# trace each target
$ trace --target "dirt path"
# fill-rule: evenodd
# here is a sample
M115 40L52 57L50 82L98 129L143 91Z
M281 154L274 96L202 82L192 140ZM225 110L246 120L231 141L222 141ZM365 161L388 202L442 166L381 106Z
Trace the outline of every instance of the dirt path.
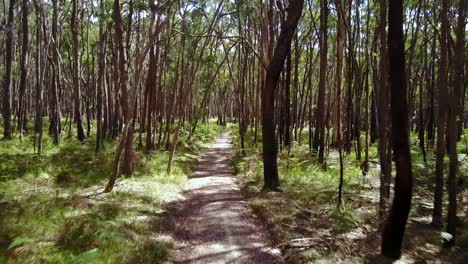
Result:
M246 201L241 194L229 164L229 158L232 153L231 136L229 131L219 136L216 140L199 159L193 169L193 174L189 180L184 193L187 198L179 203L174 220L176 224L176 241L173 256L174 263L281 263L279 250L270 247L265 236L265 231L253 216L253 212L249 209Z

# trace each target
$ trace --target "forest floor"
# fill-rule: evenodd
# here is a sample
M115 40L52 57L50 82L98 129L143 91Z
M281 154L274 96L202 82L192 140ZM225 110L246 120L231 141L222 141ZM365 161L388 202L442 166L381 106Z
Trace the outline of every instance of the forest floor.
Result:
M111 172L116 140L105 140L103 150L99 153L95 153L95 142L92 136L87 138L82 145L73 137L64 132L59 146L53 146L51 137L45 133L43 154L38 155L33 152L33 137L30 133L21 139L17 136L11 141L0 141L0 263L17 264L39 263L43 264L117 263L140 264L162 263L170 258L170 249L173 245L173 234L165 234L164 223L165 216L170 209L167 205L180 198L193 164L206 147L224 128L213 122L199 125L195 134L189 139L187 130L182 130L171 174L165 173L169 154L162 147L147 154L138 142L140 137L135 136L136 166L132 177L121 176L111 193L102 193Z
M250 129L246 135L247 147L246 156L242 156L239 144L235 144L234 164L239 185L250 206L265 225L275 246L280 249L286 263L376 263L371 261L379 252L381 240L380 222L378 214L379 196L379 167L377 150L375 144L369 149L370 169L367 176L363 176L360 168L361 162L353 151L344 157L344 195L343 208L337 210L337 189L339 176L338 155L332 148L327 154L327 162L325 168L318 163L314 154L309 151L307 145L294 141L290 150L286 149L280 150L278 164L281 184L284 192L279 193L262 191L263 183L263 167L261 161L261 144L253 145L254 133ZM428 154L428 162L424 163L418 148L417 139L413 136L411 149L415 182L411 211L404 239L402 259L398 263L408 264L429 263L433 264L454 263L464 264L468 258L468 193L467 183L468 177L467 147L463 141L458 145L459 161L459 180L457 239L456 246L451 249L443 249L442 244L445 229L434 228L430 225L432 208L434 158L432 148ZM302 141L307 142L308 134L303 134ZM239 142L238 137L233 142Z
M281 263L280 251L271 247L266 236L266 231L254 216L245 199L241 193L235 179L230 162L232 154L231 132L225 132L216 139L194 165L192 174L187 183L183 194L185 198L176 203L172 220L176 224L175 245L173 251L174 263Z
M252 130L248 130L246 156L241 155L236 125L227 125L232 132L221 134L226 129L213 123L199 125L196 133L189 139L187 130L182 130L172 174L166 174L168 154L162 147L150 153L145 153L136 135L136 167L133 177L120 177L112 193L101 193L111 172L115 141L106 141L102 152L96 155L92 136L81 145L74 138L63 135L61 145L54 146L50 137L46 134L43 154L37 155L32 151L33 137L29 135L9 141L0 141L0 263L73 263L198 263L252 262L257 263L364 263L379 251L380 239L378 208L378 157L376 143L368 149L371 169L365 178L360 169L361 161L355 158L355 151L345 155L344 208L336 209L337 188L339 175L338 156L334 150L327 152L327 169L319 165L314 154L309 152L307 146L294 141L290 150L284 149L279 153L278 165L284 193L262 192L263 170L261 159L261 144L254 145ZM433 150L429 148L427 163L422 162L416 139L413 135L411 149L415 182L413 204L404 243L404 253L401 263L465 263L468 258L468 164L467 160L468 144L461 143L457 145L459 156L459 220L456 246L449 250L441 248L443 230L430 227L434 162ZM308 135L304 134L301 141L307 142Z

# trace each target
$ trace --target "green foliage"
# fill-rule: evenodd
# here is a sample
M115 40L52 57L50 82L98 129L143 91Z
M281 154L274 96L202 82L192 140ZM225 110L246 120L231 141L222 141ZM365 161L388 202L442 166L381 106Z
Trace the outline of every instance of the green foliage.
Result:
M10 244L8 247L8 249L12 249L22 245L31 243L37 241L33 238L27 237L16 237Z
M315 239L312 249L299 252L288 251L288 263L304 263L334 260L341 261L346 258L346 263L362 263L362 252L375 252L371 245L380 242L375 230L378 230L379 219L377 210L379 199L379 160L377 144L371 144L369 150L369 173L364 177L362 173L362 160L358 160L354 149L349 153L345 153L343 161L344 165L343 208L337 209L337 191L339 180L339 159L337 151L331 148L327 156L325 166L319 164L315 153L310 153L307 145L308 139L307 131L302 136L303 146L294 141L290 150L286 149L280 150L278 154L278 169L283 193L267 193L262 191L263 183L263 167L261 149L261 143L253 144L254 130L249 129L245 135L247 156L243 157L239 148L239 136L234 139L237 148L233 161L240 185L249 198L249 204L258 217L265 223L275 243L280 244L287 243L292 239L302 237ZM424 162L419 146L417 134L411 133L411 155L415 180L415 190L409 224L406 247L410 248L407 252L415 256L424 251L421 245L440 245L440 230L422 230L414 224L423 219L430 219L432 211L427 205L432 206L435 154L432 146L427 144L427 162ZM461 182L467 182L468 167L463 160L467 158L459 154L459 171L457 175ZM457 145L460 154L466 151L461 140ZM233 125L234 135L238 133L238 127ZM448 157L446 159L446 172L448 172ZM467 187L460 186L460 191ZM462 238L466 231L461 231Z
M356 214L351 210L347 209L343 210L339 209L337 209L332 212L332 214L334 221L333 231L335 234L339 234L348 232L357 227L358 227L358 222L359 224Z
M102 152L95 155L95 140L89 137L83 144L79 144L76 139L63 136L59 146L54 146L49 135L44 134L44 148L41 155L36 155L33 151L33 135L24 135L21 141L16 133L12 141L0 141L0 263L87 263L163 263L167 258L171 242L159 241L157 224L166 211L165 204L177 197L190 172L190 164L197 158L197 153L223 129L212 120L209 124L200 123L188 142L188 130L181 133L179 144L171 175L166 174L168 155L163 149L146 154L137 150L134 176L129 178L119 178L113 192L105 194L100 192L106 183L111 171L115 142L105 141Z

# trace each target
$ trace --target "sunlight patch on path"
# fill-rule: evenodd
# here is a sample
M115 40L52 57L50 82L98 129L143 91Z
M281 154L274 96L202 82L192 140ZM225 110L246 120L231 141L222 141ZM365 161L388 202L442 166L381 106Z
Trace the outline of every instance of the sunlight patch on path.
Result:
M177 223L175 248L173 252L173 262L178 263L281 263L280 250L270 247L263 228L254 217L253 213L249 208L236 183L229 162L232 153L231 136L230 131L219 136L216 140L198 160L193 169L193 173L187 184L184 194L187 198L181 201L173 219Z

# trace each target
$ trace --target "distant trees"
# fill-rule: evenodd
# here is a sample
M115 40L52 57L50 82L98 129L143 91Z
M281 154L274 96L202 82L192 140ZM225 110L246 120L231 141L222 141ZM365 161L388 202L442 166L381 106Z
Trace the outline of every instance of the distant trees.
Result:
M131 175L137 156L134 150L165 150L168 156L166 171L171 173L183 140L189 142L194 139L201 124L217 117L219 125L237 121L242 155L247 156L252 147L262 147L265 189L280 190L278 159L290 159L298 145L326 171L339 158L340 165L337 201L341 205L346 205L346 161L352 158L361 165L362 176L366 181L377 170L380 177L379 215L382 222L388 214L393 236L384 247L387 255L397 258L402 224L407 206L409 165L398 159L407 156L407 142L400 141L414 134L424 163L436 167L428 183L433 194L433 226L443 228L454 237L445 245L452 246L456 236L458 144L466 124L466 1L407 1L402 8L400 0L356 1L347 0L233 1L118 1L73 0L69 1L12 0L0 5L1 106L3 138L26 137L34 130L33 146L39 155L48 142L42 134L49 133L55 146L69 139L63 135L77 135L78 142L93 142L99 153L108 142L116 141L113 172L106 190L110 191L120 174ZM397 167L395 196L391 191L393 161ZM447 221L443 220L445 196L444 189L448 195ZM404 211L395 212L389 205L390 198ZM446 153L449 158L447 178L444 174ZM395 123L394 113L399 113L400 122ZM402 45L408 56L400 57ZM402 99L395 103L393 93ZM400 22L402 11L406 20ZM399 32L402 22L405 31Z

